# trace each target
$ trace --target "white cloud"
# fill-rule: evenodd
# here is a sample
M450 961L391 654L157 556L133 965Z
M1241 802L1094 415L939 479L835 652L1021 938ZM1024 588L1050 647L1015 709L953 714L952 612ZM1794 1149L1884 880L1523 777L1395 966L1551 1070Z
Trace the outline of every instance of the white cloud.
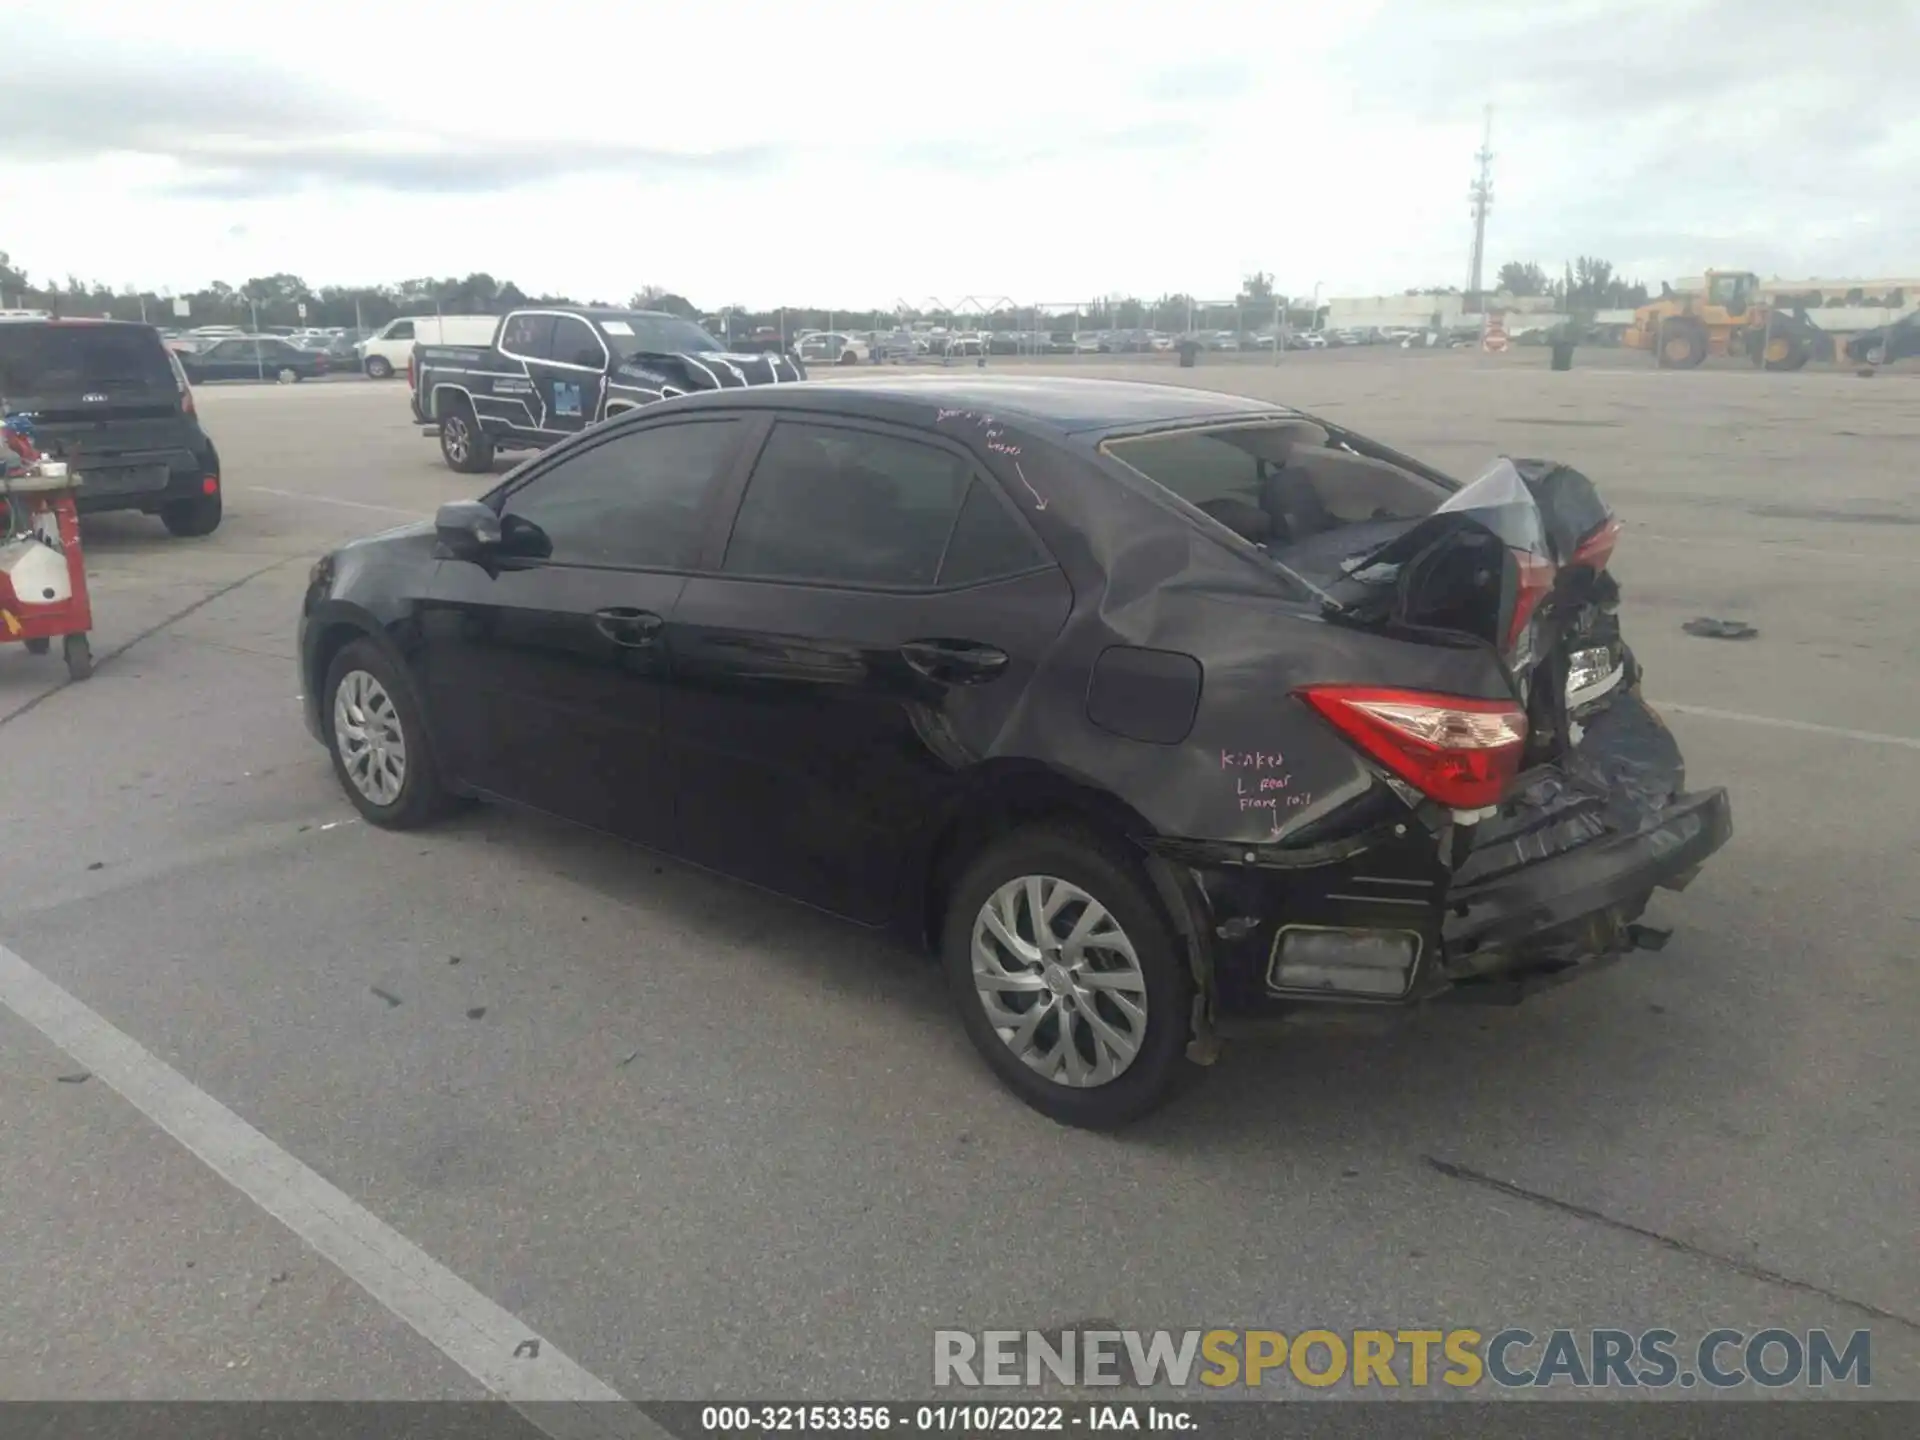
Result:
M1281 288L1348 294L1463 282L1469 233L1465 195L1483 100L1497 100L1497 194L1489 262L1601 253L1625 273L1680 275L1714 264L1898 271L1920 191L1893 183L1920 153L1920 133L1897 105L1858 94L1860 71L1788 64L1828 22L1761 0L1536 7L1387 1L1341 7L1195 0L1173 9L1081 3L647 3L431 4L334 0L304 30L211 0L51 5L29 0L6 89L14 147L1 243L30 272L177 288L286 270L321 285L486 271L530 289L620 300L644 283L662 284L702 303L875 305L1003 294L1024 303L1173 290L1225 299L1253 269L1274 271Z

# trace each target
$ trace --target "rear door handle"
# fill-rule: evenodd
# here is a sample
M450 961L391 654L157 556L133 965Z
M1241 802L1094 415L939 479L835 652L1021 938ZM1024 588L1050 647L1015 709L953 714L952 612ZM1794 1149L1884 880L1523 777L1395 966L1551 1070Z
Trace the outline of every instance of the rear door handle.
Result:
M615 644L636 648L650 646L663 624L662 618L650 612L627 607L611 607L595 612L594 623L600 633Z
M964 641L922 640L905 642L900 648L900 653L914 670L931 679L944 683L960 684L977 683L993 678L1008 665L1008 656L996 647Z

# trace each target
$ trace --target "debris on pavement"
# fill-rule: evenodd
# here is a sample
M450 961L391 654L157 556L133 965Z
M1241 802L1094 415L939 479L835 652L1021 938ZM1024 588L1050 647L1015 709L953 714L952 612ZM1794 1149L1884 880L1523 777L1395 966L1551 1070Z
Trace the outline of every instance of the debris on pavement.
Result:
M74 1073L56 1076L56 1082L63 1084L82 1084L91 1078L91 1072L83 1071Z
M98 861L89 863L86 867L88 871L98 871L104 869L104 862Z
M623 1068L628 1065L637 1058L641 1052L639 1049L635 1049L618 1062L617 1068Z
M1698 617L1683 624L1682 628L1685 633L1703 638L1738 640L1756 637L1758 633L1756 628L1744 622L1717 619L1709 617Z
M378 986L369 986L371 993L386 1002L389 1007L397 1007L403 1003L399 997Z
M466 1012L467 1018L471 1020L478 1020L484 1017L487 1012L487 1007L483 1006L469 1008Z

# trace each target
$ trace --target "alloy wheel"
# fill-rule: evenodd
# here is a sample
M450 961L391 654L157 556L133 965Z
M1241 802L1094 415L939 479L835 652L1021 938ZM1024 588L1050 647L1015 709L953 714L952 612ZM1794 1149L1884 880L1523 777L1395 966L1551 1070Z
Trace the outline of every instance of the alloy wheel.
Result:
M463 417L453 416L442 422L447 455L456 463L465 463L469 457L470 439L468 428Z
M364 798L376 806L390 806L399 799L407 774L407 749L403 728L393 700L379 680L366 670L352 670L343 676L334 694L333 729L335 747L349 780Z
M1057 877L1030 875L1009 880L990 895L977 914L970 940L975 991L996 1034L1022 1062L1044 1078L1067 1087L1088 1088L1107 1084L1128 1070L1146 1038L1148 1002L1146 980L1134 946L1115 917L1085 890Z

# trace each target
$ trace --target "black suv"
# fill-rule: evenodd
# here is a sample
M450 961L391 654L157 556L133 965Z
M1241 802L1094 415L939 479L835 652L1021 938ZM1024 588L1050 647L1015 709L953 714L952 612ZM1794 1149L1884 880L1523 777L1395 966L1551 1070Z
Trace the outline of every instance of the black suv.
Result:
M174 535L201 536L215 531L222 517L220 465L215 447L200 426L187 378L152 326L110 321L0 321L0 409L32 416L34 443L46 457L65 461L82 480L76 501L82 514L125 509L158 515Z

